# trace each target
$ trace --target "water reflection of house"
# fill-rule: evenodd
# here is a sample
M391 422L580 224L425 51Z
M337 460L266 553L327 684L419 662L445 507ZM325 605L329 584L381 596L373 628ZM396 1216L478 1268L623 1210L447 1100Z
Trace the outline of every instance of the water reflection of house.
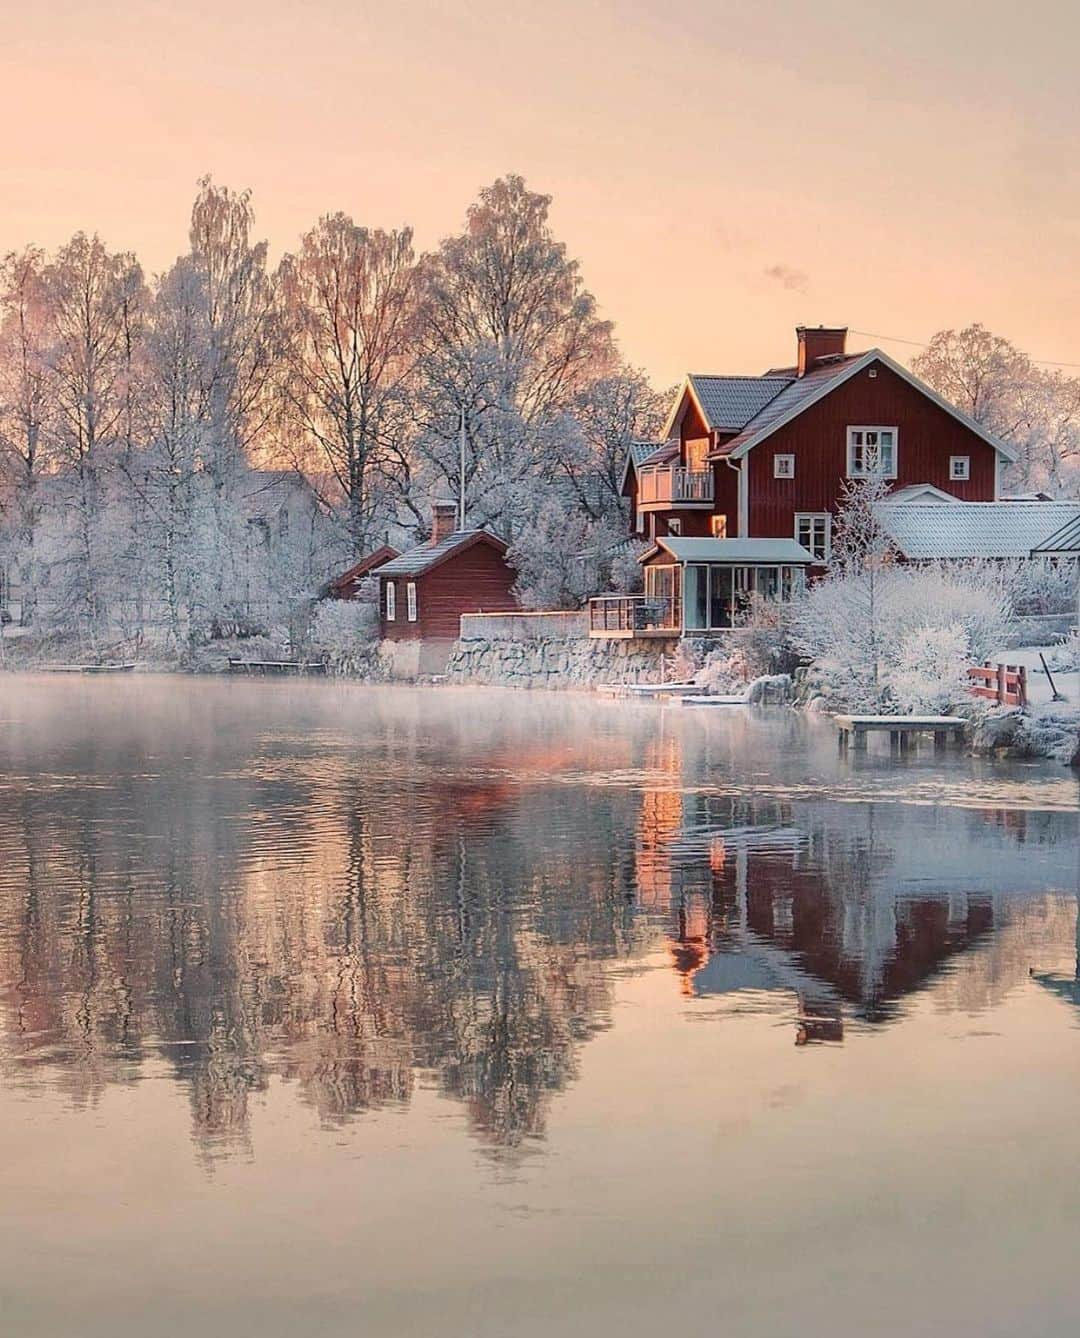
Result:
M950 962L985 940L1002 922L1005 893L1023 889L1031 879L1021 846L1030 838L1028 816L994 810L915 810L896 803L849 805L755 793L712 793L679 787L677 752L667 782L644 793L638 829L638 880L642 906L666 923L672 963L687 994L720 995L779 990L788 992L807 1039L840 1035L842 1007L874 1022L894 1015L900 1001L935 978ZM1004 848L982 888L970 890L970 841L985 841L988 826Z

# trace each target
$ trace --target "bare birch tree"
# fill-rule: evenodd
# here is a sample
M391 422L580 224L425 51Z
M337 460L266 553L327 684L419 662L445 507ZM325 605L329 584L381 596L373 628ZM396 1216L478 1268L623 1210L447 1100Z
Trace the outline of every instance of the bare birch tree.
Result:
M0 468L10 477L13 514L10 537L21 596L20 621L24 627L33 624L42 565L38 550L38 534L42 503L39 483L49 461L49 434L53 410L45 292L43 279L44 255L38 248L28 247L24 251L7 255L0 266Z
M1018 460L1006 468L1007 486L1024 490L1046 489L1056 495L1074 494L1080 484L1080 379L1039 367L1008 341L975 324L960 330L940 330L912 363L913 370L935 390L983 426L1017 449Z
M406 450L407 380L413 366L416 329L416 271L411 229L387 232L360 227L342 213L324 216L303 238L298 254L286 256L278 273L287 331L281 382L289 423L300 433L301 463L310 446L322 467L330 471L344 498L351 551L360 556L370 541L377 509L386 507L387 485L401 481Z
M528 191L521 177L509 176L486 188L468 212L465 232L447 240L422 265L422 342L418 390L419 452L457 494L463 487L478 522L499 515L501 525L513 532L535 510L538 499L531 484L555 472L560 437L568 428L572 402L590 383L614 370L616 359L610 323L599 319L594 298L583 286L578 265L554 237L549 224L550 197ZM460 479L459 434L463 417L466 437L466 479Z
M99 238L78 234L62 248L44 273L56 414L54 433L57 457L64 470L64 481L70 484L76 543L69 564L69 588L81 634L95 647L104 617L103 595L109 552L102 535L106 473L116 464L117 450L127 445L129 397L134 334L146 296L142 274L133 254L108 252Z

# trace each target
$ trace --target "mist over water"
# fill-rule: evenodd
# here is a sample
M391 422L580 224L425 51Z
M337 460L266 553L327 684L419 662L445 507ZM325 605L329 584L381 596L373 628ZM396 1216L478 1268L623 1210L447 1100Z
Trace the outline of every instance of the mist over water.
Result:
M838 756L828 725L792 713L702 712L557 695L131 676L124 680L0 677L0 1231L0 1327L16 1334L294 1334L652 1334L674 1314L691 1333L1055 1333L1080 1316L1072 1262L1080 1242L1080 1192L1072 1187L1080 1075L1080 984L1077 979L1077 780L1060 769L937 757Z

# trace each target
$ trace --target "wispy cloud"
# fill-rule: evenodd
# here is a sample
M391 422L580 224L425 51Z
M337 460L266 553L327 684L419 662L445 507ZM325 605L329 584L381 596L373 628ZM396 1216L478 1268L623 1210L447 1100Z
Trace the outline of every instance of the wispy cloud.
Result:
M809 282L809 277L806 273L782 263L777 263L763 269L764 276L778 283L784 288L788 290L802 293L806 292Z

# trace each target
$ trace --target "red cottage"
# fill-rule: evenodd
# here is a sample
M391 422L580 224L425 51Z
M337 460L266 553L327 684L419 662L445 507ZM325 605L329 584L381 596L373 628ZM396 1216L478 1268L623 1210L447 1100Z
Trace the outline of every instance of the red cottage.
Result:
M485 530L455 530L456 506L448 501L435 504L431 542L403 553L380 566L377 573L380 584L380 636L391 641L417 640L450 642L458 638L462 613L514 611L520 605L511 590L518 574L505 560L507 543Z
M881 474L906 495L972 502L996 502L1002 463L1015 453L878 349L849 355L845 328L799 327L796 364L754 376L688 375L666 423L665 441L648 454L637 445L628 458L622 489L630 499L632 531L655 542L646 556L646 600L616 608L609 602L594 602L594 631L601 635L672 635L727 626L750 590L783 596L798 584L793 567L823 568L829 560L833 519L845 481ZM692 608L697 622L686 623L682 614ZM747 559L751 551L765 555L759 562ZM774 540L776 552L760 541Z

